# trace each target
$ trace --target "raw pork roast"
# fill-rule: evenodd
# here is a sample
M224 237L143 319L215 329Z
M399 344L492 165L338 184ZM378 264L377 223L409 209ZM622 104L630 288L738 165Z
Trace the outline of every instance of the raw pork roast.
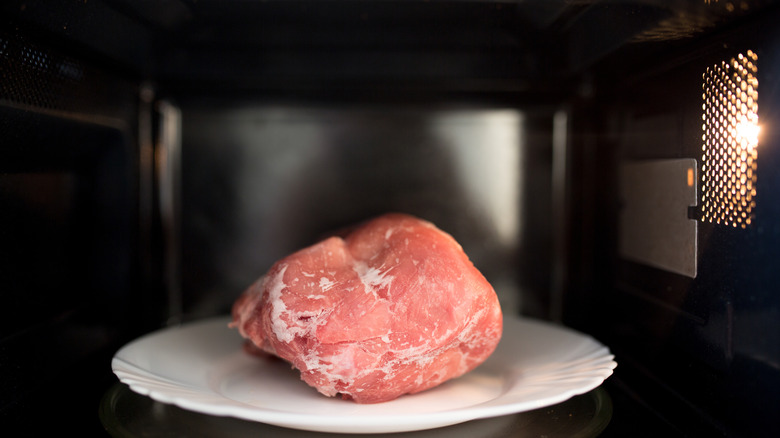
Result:
M472 370L494 351L502 333L502 315L496 293L452 237L428 222L404 214L387 214L358 226L345 237L332 237L278 261L234 303L232 324L259 349L285 359L301 372L301 378L325 396L339 395L359 403L374 403L392 400L404 394L420 392Z

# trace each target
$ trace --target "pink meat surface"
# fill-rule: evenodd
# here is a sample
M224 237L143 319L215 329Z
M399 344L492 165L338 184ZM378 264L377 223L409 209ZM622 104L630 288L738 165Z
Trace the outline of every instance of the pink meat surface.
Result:
M261 350L285 359L301 372L301 379L326 396L340 395L359 403L378 403L431 388L471 370L484 361L495 349L502 333L502 315L496 293L452 237L428 222L404 214L387 214L360 225L343 238L331 237L277 261L267 273L246 290L234 304L232 326Z

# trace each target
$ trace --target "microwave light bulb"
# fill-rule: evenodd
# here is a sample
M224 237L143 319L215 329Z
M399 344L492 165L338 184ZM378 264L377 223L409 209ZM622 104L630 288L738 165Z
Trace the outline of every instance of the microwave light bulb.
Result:
M707 68L702 78L703 97L702 112L702 217L704 221L736 227L745 228L753 222L755 204L758 147L761 128L758 122L758 104L757 55L751 50L730 60Z

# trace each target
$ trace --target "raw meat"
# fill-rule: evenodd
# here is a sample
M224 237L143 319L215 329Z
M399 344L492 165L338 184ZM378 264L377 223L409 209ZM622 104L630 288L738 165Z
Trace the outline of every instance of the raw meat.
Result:
M452 237L428 222L404 214L387 214L360 225L343 238L331 237L282 259L242 294L233 307L233 326L259 349L285 359L301 372L301 378L324 395L342 397L360 403L374 403L392 400L404 394L420 392L472 370L493 352L502 334L502 315L496 293Z

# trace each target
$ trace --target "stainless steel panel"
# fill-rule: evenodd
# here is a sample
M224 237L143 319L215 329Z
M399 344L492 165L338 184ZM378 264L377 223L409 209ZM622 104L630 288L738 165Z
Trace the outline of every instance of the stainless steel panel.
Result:
M697 192L696 159L670 159L623 163L620 169L620 183L621 205L619 233L619 252L625 258L659 268L691 277L696 277L697 269L697 221L690 219L688 211L690 206L695 206L697 201Z
M388 211L402 211L427 219L454 236L498 292L506 312L515 313L519 306L520 249L529 241L543 240L549 223L550 174L527 172L528 160L549 161L549 135L528 135L532 123L521 110L494 108L341 107L247 106L228 104L224 107L183 105L183 215L183 288L191 313L207 312L208 306L225 305L280 258L319 239L326 233ZM530 275L549 276L549 252L527 250L525 257L534 265Z

